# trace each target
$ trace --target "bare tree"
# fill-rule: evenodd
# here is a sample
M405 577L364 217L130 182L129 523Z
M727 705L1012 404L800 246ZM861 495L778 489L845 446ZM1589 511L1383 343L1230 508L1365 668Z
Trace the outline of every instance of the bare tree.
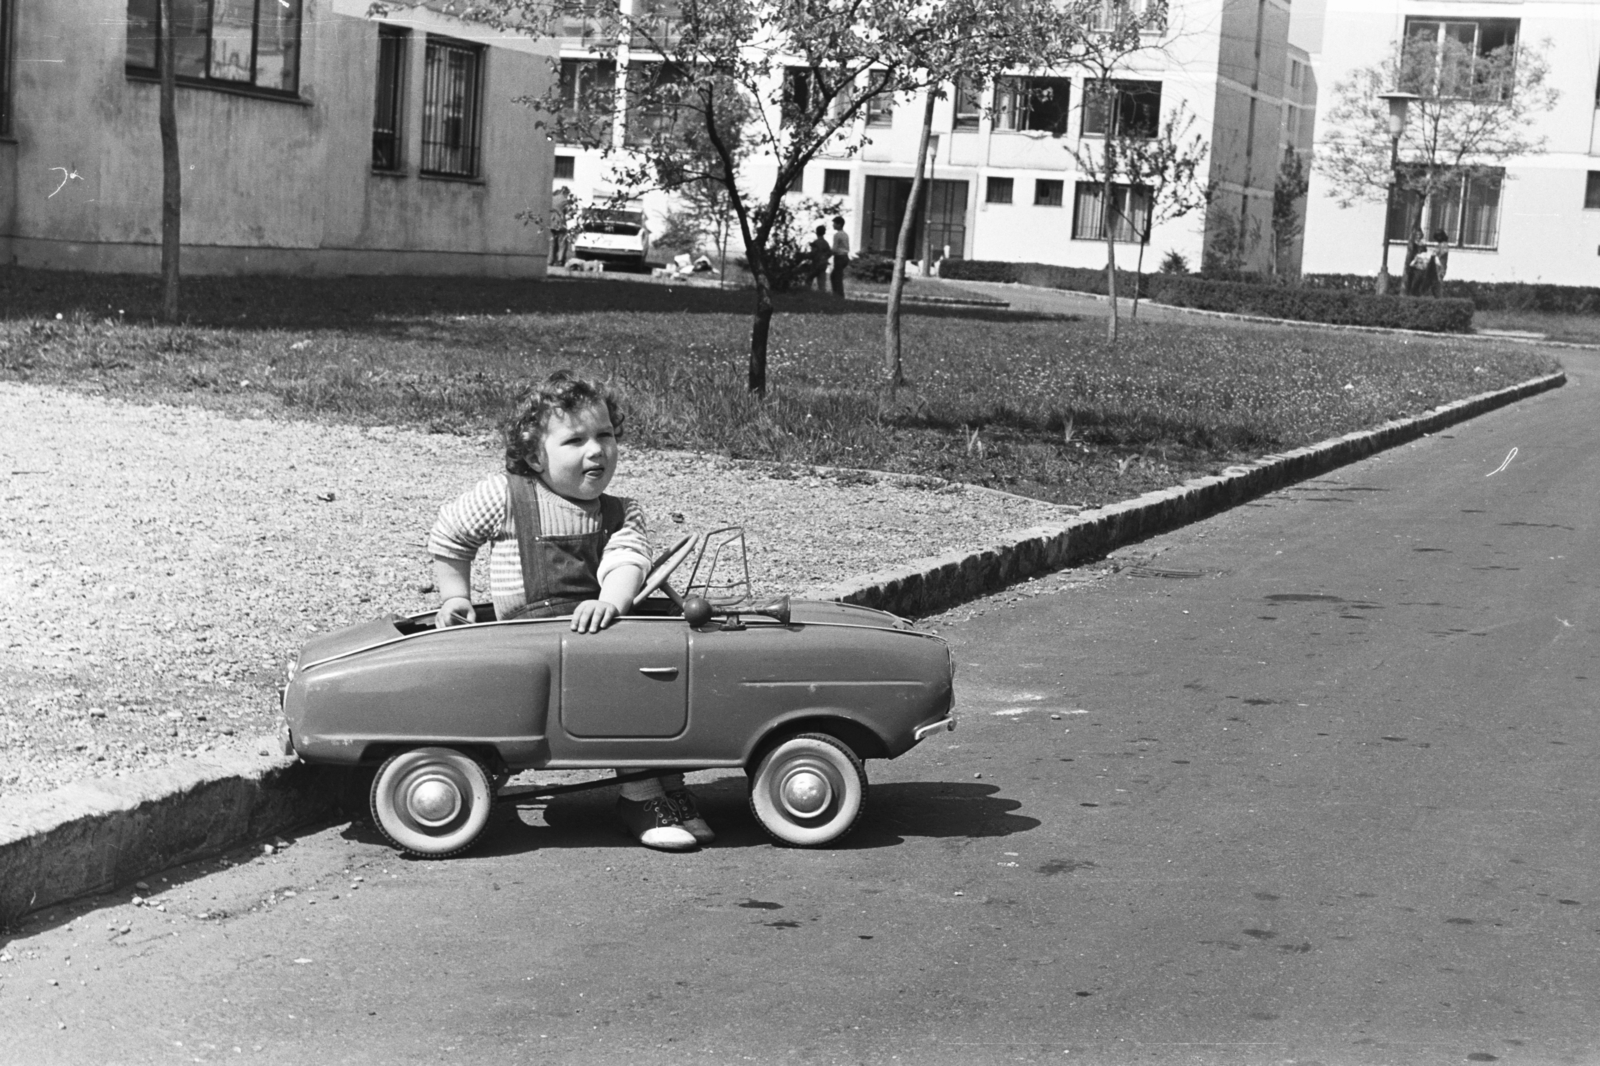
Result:
M1084 130L1100 134L1100 146L1068 147L1081 173L1100 184L1101 224L1107 247L1107 287L1110 312L1106 336L1113 344L1118 338L1119 312L1117 300L1115 246L1119 229L1117 219L1128 220L1127 203L1136 193L1131 183L1122 185L1124 207L1115 206L1118 178L1129 178L1123 150L1130 140L1159 137L1159 96L1153 101L1138 85L1118 84L1135 59L1161 49L1167 26L1167 0L1080 0L1074 11L1088 31L1073 38L1059 35L1048 41L1046 54L1056 61L1050 65L1070 63L1086 70L1085 93L1080 105L1085 117Z
M1129 138L1120 147L1123 169L1134 189L1142 191L1146 202L1142 216L1135 212L1126 219L1139 238L1135 275L1136 285L1130 316L1136 319L1140 296L1137 279L1142 279L1142 261L1154 227L1177 219L1205 206L1211 198L1213 188L1200 177L1209 147L1202 135L1192 132L1196 118L1181 102L1154 138ZM1131 192L1126 203L1132 204Z

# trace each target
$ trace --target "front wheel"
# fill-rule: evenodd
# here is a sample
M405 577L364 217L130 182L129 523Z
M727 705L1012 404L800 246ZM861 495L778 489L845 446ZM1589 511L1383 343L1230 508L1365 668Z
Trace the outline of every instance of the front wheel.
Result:
M768 833L781 842L800 847L814 847L833 842L848 833L864 809L868 779L862 762L850 748L830 735L809 732L784 740L763 757L750 781L750 809Z
M459 750L442 747L426 747L397 752L383 763L372 783L370 805L374 821L389 840L409 854L432 859L445 858L465 850L477 839L488 823L494 792L489 774L480 762Z

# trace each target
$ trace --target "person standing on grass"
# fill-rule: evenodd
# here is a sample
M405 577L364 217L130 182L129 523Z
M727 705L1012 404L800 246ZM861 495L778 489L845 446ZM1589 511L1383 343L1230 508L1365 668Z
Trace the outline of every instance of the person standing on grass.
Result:
M1403 271L1402 293L1406 296L1420 296L1422 271L1416 266L1419 255L1426 249L1426 242L1420 226L1414 225L1408 238L1406 255Z
M1448 263L1448 234L1442 229L1438 229L1433 236L1434 247L1429 251L1429 257L1424 276L1420 284L1423 292L1432 297L1438 298L1442 296L1442 282L1446 274Z
M849 237L845 231L845 220L837 215L832 218L833 230L831 243L832 263L832 273L831 278L833 295L844 299L844 274L850 260L851 249Z
M832 247L827 237L827 226L819 223L815 230L815 235L809 246L810 264L810 276L807 281L808 290L814 282L817 291L827 291L829 266L832 253Z
M571 616L570 630L582 634L597 634L629 611L652 563L643 512L634 500L605 494L618 464L617 434L624 418L613 395L594 383L559 370L527 392L516 414L504 424L505 473L495 473L441 508L427 542L442 603L435 620L439 628L475 622L470 576L472 562L481 547L489 545L489 580L495 620ZM715 839L678 772L621 784L617 810L625 826L643 845L663 850L687 850Z

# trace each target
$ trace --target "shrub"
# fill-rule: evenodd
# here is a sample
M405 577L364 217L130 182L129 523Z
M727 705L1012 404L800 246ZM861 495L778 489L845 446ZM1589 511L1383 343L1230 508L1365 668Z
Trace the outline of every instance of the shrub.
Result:
M864 253L850 261L846 271L848 277L862 281L880 283L888 283L891 279L894 266L894 258L868 253Z
M1436 332L1470 332L1473 309L1471 301L1463 299L1420 299L1362 293L1211 280L1175 275L1158 275L1146 280L1150 297L1170 305L1220 311L1258 314L1272 317L1324 323L1412 329Z
M940 265L940 276L947 279L1012 283L1100 294L1107 294L1105 268L1083 268L1034 263L1015 263L991 261L946 259ZM1132 296L1139 277L1133 273L1118 270L1117 285L1119 296ZM1149 293L1149 279L1145 278L1142 292Z
M1177 274L1181 275L1190 273L1188 259L1176 250L1170 250L1167 254L1163 257L1158 268L1158 272L1166 274Z

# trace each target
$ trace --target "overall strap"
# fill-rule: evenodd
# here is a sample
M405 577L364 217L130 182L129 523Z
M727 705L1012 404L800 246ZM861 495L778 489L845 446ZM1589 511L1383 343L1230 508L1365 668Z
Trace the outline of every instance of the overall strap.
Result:
M542 554L536 548L542 533L535 480L520 475L508 474L508 490L512 516L517 536L523 584L527 593L546 588Z

